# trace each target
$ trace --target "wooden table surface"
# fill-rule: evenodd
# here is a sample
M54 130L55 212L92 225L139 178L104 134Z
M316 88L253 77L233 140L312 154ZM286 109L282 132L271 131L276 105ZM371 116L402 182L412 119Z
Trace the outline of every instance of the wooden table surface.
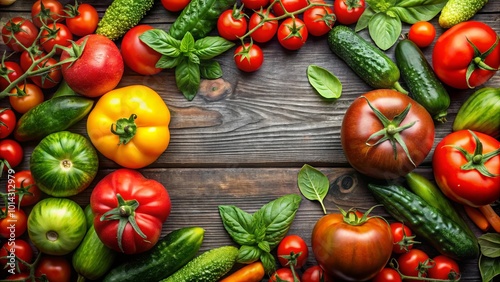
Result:
M266 203L280 196L291 193L300 194L297 184L297 174L304 164L312 165L327 175L330 181L330 189L325 201L328 212L337 212L337 206L347 209L353 207L365 210L377 203L366 188L367 180L348 165L341 147L340 136L341 123L346 110L355 98L372 89L329 50L325 37L310 37L304 47L297 51L286 51L275 39L261 46L266 60L261 69L254 73L243 73L237 69L232 58L234 49L216 58L223 70L223 78L213 81L203 81L198 94L194 100L188 102L176 88L173 70L165 70L155 76L141 76L127 69L118 87L135 84L147 85L159 93L171 110L171 141L168 148L154 164L140 170L145 176L158 180L166 186L172 201L172 213L163 226L163 234L184 226L201 226L206 230L202 250L234 243L224 229L218 213L218 205L235 205L248 212L254 212ZM306 68L312 64L322 66L336 75L344 85L341 98L335 101L324 101L313 89L307 81ZM304 199L288 234L299 234L310 244L311 231L315 223L323 214L320 204ZM451 100L448 122L436 125L435 144L451 130L451 126L458 109L464 100L474 90L460 91L449 89ZM165 11L158 0L141 23L167 30L178 14ZM491 1L473 18L486 23L500 33L500 1ZM19 15L27 17L33 1L18 0L14 5L0 8L2 24L11 17ZM480 281L476 260L461 261L462 281ZM100 154L100 168L94 184L119 166ZM432 152L417 170L432 179L431 163ZM30 154L36 143L25 143L25 157L18 169L28 168ZM72 198L83 206L88 203L93 185L82 193ZM111 1L84 1L96 6L101 17ZM500 77L497 73L485 86L500 87ZM86 135L84 120L70 130ZM383 208L379 206L374 212L391 220ZM422 50L430 61L433 45ZM437 28L438 37L444 30L438 26L436 17L432 22ZM306 266L316 264L311 252ZM386 52L394 60L394 47ZM403 23L403 32L407 32L410 26ZM368 39L367 29L359 33ZM0 51L7 50L2 41ZM75 1L60 1L69 4ZM478 235L480 230L473 228Z

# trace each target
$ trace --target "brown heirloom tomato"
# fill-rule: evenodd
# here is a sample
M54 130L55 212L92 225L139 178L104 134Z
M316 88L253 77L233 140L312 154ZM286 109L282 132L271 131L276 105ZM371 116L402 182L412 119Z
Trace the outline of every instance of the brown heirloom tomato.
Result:
M386 89L378 89L366 93L357 98L346 111L341 128L341 140L344 153L351 166L360 172L371 177L383 179L392 179L405 175L421 163L426 157L433 146L435 129L432 118L422 106L408 96L394 90Z

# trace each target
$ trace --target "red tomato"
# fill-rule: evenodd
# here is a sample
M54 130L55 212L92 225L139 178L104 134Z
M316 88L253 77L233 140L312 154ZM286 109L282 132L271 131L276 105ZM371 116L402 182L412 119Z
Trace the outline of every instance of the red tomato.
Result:
M38 202L42 197L42 193L35 183L30 170L21 170L14 173L13 177L9 178L6 191L11 192L16 191L15 200L16 206L20 202L20 207L29 206L34 204Z
M294 278L294 274L291 270L290 268L279 268L281 269L277 269L270 277L269 282L300 282L300 279L297 277Z
M32 263L34 256L33 250L28 242L22 239L18 238L14 240L10 240L3 244L0 250L0 257L8 257L8 259L0 259L0 265L4 266L6 270L8 270L16 268L16 264L18 265L21 271L25 271L29 268L19 260L21 260L27 263Z
M47 24L50 24L54 22L61 22L64 20L65 12L62 3L56 0L39 0L34 2L31 9L31 14L33 22L38 28L42 27L42 21Z
M169 11L173 12L177 12L183 10L190 2L190 0L161 0L161 2L164 8Z
M0 139L3 139L9 136L14 130L17 122L17 118L14 112L9 108L4 108L0 109Z
M336 16L336 20L341 24L348 25L356 23L366 8L365 0L359 0L355 1L347 0L334 0L334 7L333 9Z
M500 198L500 141L488 135L478 132L466 130L460 130L449 134L442 139L436 146L432 161L434 175L436 182L444 194L452 200L461 204L477 207L493 203Z
M321 267L317 265L315 265L306 269L303 273L301 278L302 282L328 282L330 281Z
M69 46L73 40L73 36L68 27L61 23L56 23L49 25L50 29L44 29L41 34L40 43L43 49L48 53L52 51L56 45L65 46ZM56 54L62 54L62 49L57 47Z
M21 163L23 159L23 155L24 151L20 144L16 141L12 139L2 139L0 142L0 161L3 168L5 170L11 169L17 167Z
M13 17L3 26L2 31L2 38L4 43L11 49L15 51L20 52L31 46L35 41L38 35L38 28L29 20L22 17Z
M9 96L9 100L10 104L15 111L21 114L25 113L32 108L44 101L44 95L40 87L35 84L27 83L16 87L9 92L13 94L18 94L13 96Z
M17 241L19 237L25 233L27 229L27 216L25 212L21 209L14 208L16 207L9 204L7 211L6 208L2 208L2 212L6 212L6 218L0 219L0 236L4 238L17 238L13 241Z
M23 71L21 67L18 63L11 61L5 61L0 67L0 91L2 91L6 89L10 84L21 76L22 76L24 72Z
M307 244L300 236L296 235L286 235L279 244L277 248L277 253L278 259L280 263L283 267L289 267L292 265L297 269L303 267L307 261L308 256L309 252Z
M26 281L26 278L28 278L31 276L27 273L15 273L17 274L9 275L10 276L6 277L6 280L11 281Z
M458 263L454 260L446 256L442 255L438 255L432 259L434 265L428 269L428 277L430 278L447 280L454 281L458 281L460 276L460 271Z
M275 16L281 16L285 14L285 12L292 13L293 13L302 9L308 6L308 1L306 0L280 0L282 1L277 1L272 7Z
M427 277L427 269L429 268L430 260L428 255L423 251L419 249L413 249L409 251L400 255L397 259L399 267L400 272L404 275L408 276L423 277ZM419 280L408 280L407 281L416 282Z
M328 214L320 218L316 223L313 229L311 238L313 253L318 263L332 280L341 279L351 281L365 281L372 278L385 267L391 256L393 243L389 224L383 219L379 217L369 216L360 216L356 211L352 210ZM353 267L354 265L362 266L364 267Z
M68 16L66 19L66 24L72 34L82 37L83 36L94 33L98 25L99 17L97 10L90 4L83 3L79 4L77 3L74 5L67 5L68 9L66 10Z
M332 9L327 6L315 6L310 8L304 12L303 16L303 20L306 26L309 33L314 36L321 36L327 34L331 29L334 25L336 19Z
M434 25L426 21L420 21L415 23L410 27L408 35L408 39L415 43L418 47L423 48L431 45L434 40L436 35L436 31Z
M249 21L248 25L248 29L254 31L249 35L254 41L262 43L270 41L274 37L277 32L278 28L278 20L272 20L276 17L272 13L267 10L263 10L262 12L256 12L251 15ZM263 15L267 15L267 19L264 23L264 19Z
M408 251L413 248L413 242L414 244L413 238L415 237L409 227L400 222L395 222L390 224L394 246L393 244L393 253L398 254L404 253Z
M437 40L434 46L432 57L432 62L435 73L440 80L449 86L460 89L466 89L480 86L489 80L500 66L500 44L497 44L498 35L492 28L483 22L473 21L467 21L456 25L445 31ZM494 70L483 69L478 66L486 64Z
M434 143L434 123L432 118L422 106L406 95L394 90L384 89L378 89L363 94L350 105L344 117L341 129L341 140L345 155L350 164L358 171L371 177L393 179L405 175L421 163L429 153ZM384 130L389 139L377 144L381 137L370 137L375 133ZM385 126L375 114L374 109L378 109L390 122ZM405 111L406 107L410 107L406 117L399 123L396 116ZM404 130L394 134L386 129L396 127ZM408 150L408 155L401 144L394 139L399 136ZM375 108L371 108L367 101Z
M35 272L35 277L40 277L45 276L48 280L46 281L55 282L67 282L71 281L72 267L70 263L65 257L61 256L53 256L44 255L40 259L36 267Z
M236 8L232 9L229 9L221 13L218 19L217 24L217 29L220 36L228 40L232 41L237 39L241 37L246 33L248 25L245 15L241 10Z
M395 269L391 268L384 268L370 281L375 282L402 282L402 279L398 272Z
M87 42L80 57L75 62L63 64L62 69L63 78L74 91L84 96L91 97L96 97L101 96L116 87L122 78L124 70L124 65L122 56L119 49L114 42L102 35L95 34L91 34L76 40L76 45L81 48L84 42ZM61 55L60 60L62 61L70 57L68 52L64 51Z
M131 254L143 252L153 247L160 237L163 223L170 214L171 204L168 192L162 184L152 179L147 179L138 171L130 169L118 169L104 177L95 187L91 194L90 201L91 208L95 216L94 221L95 231L103 243L110 248L122 253ZM124 221L126 225L123 229L119 229L119 224ZM131 225L131 220L136 222L136 227Z
M263 51L259 46L252 43L246 43L240 46L235 49L234 56L234 60L237 67L241 70L247 72L253 72L259 69L262 65L264 61Z
M304 45L307 40L308 36L308 31L306 26L304 22L297 18L287 18L281 23L279 27L277 36L280 44L285 48L289 50L298 50Z
M246 8L254 10L260 10L261 8L265 8L269 4L269 0L241 0L241 2L244 6Z
M127 31L122 39L121 48L121 53L125 64L134 71L143 75L153 75L158 73L163 69L159 68L156 68L156 64L161 57L161 54L151 48L140 40L139 36L148 30L153 29L153 27L148 25L138 25Z
M60 66L55 66L58 62L54 57L50 57L33 68L34 71L39 69L43 69L45 68L49 69L48 72L44 72L44 73L40 75L30 76L30 79L38 86L44 89L52 88L59 84L62 79L62 75Z
M21 68L25 73L33 64L33 58L35 61L40 59L47 55L46 53L39 49L35 48L30 49L22 52L20 58L20 64Z

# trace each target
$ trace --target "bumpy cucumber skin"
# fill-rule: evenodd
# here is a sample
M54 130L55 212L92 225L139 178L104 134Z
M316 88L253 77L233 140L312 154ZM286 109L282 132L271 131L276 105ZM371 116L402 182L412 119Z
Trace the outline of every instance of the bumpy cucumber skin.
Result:
M394 89L402 92L406 94L406 91L399 86L400 71L396 64L383 52L375 46L369 43L350 28L342 25L337 25L329 31L327 40L330 50L339 57L362 79L370 86L377 89Z
M104 277L103 282L152 281L158 281L171 275L185 265L195 257L201 247L204 236L204 229L200 227L185 227L172 231L163 238L148 252L138 255L132 260L126 262L114 268Z
M485 87L475 91L471 96L470 95L467 99L461 106L453 123L453 131L456 131L464 129L468 129L484 133L496 138L500 138L500 88Z
M424 201L418 196L401 186L393 184L385 185L381 185L369 184L368 187L375 197L395 219L402 222L406 225L418 236L425 239L431 245L442 254L458 260L462 260L476 258L479 254L479 247L476 237L472 236L457 223L441 213L435 208Z
M438 21L439 25L444 28L449 28L457 24L465 21L473 17L489 0L449 0L445 5L441 11Z
M233 246L223 246L205 252L195 258L174 274L163 280L160 282L216 282L227 273L228 273L235 264L238 253L238 249Z
M409 95L426 109L430 113L434 120L442 123L446 122L447 112L450 105L450 97L446 89L438 79L429 63L422 52L417 45L408 39L403 39L396 45L395 52L396 62L402 77L409 91Z

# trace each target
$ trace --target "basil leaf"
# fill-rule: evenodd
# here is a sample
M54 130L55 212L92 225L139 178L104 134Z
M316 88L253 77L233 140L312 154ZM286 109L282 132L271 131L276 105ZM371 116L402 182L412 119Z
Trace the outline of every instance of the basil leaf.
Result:
M240 245L251 245L255 243L255 237L253 234L252 215L245 212L235 206L230 206L222 205L218 207L219 211L224 227L233 240Z
M222 69L217 61L211 60L207 61L202 61L200 64L200 73L202 78L209 79L216 79L222 77Z
M428 21L434 18L443 8L447 1L445 0L404 0L400 2L395 6L390 9L390 10L397 14L401 21L409 24L413 24L419 21Z
M195 42L194 38L191 33L187 32L181 41L180 48L179 48L182 53L187 54L188 54L194 51L195 49Z
M270 253L262 252L260 259L263 265L264 269L266 273L271 274L275 271L276 262L274 256Z
M239 263L248 264L257 261L261 256L263 252L256 246L243 245L239 248L239 252L236 261Z
M482 255L492 258L499 258L500 256L500 234L496 233L487 233L478 237L478 243L479 243Z
M158 68L164 69L169 68L173 68L177 66L183 59L184 61L184 57L171 57L164 55L163 54L157 62L155 66Z
M323 201L327 194L329 189L329 181L327 177L323 173L311 166L306 163L301 169L298 174L298 185L299 189L304 197L308 199L313 201L315 200L319 201L322 207L324 214L327 214Z
M199 57L195 54L191 52L192 53L187 53L187 56L190 62L192 62L194 64L199 65L200 63L201 62Z
M342 92L342 85L338 78L333 74L327 70L321 67L314 65L310 65L307 69L307 75L309 82L318 93L318 94L327 99L336 99L340 97Z
M499 275L500 273L500 259L496 258L490 258L483 255L480 255L479 262L479 266L480 272L482 279L483 282L493 281L493 278Z
M194 49L194 53L202 60L206 60L211 59L223 53L232 48L235 44L221 37L217 36L206 37L198 40L195 43Z
M271 250L274 249L285 236L291 226L299 207L302 199L300 195L294 194L289 194L274 200L266 204L257 211L253 216L261 219L265 227L265 236L264 240L268 243Z
M198 65L186 59L184 59L176 66L175 70L175 74L176 82L178 89L182 92L186 99L190 101L194 99L198 91L200 83L200 70Z
M139 36L139 39L151 48L161 54L171 57L178 57L180 54L180 48L181 42L170 35L166 32L160 29L149 29Z
M368 28L370 36L376 45L381 49L385 51L394 45L398 39L401 33L402 27L401 21L397 16L393 17L385 13L378 13L371 18Z
M374 11L371 7L367 7L358 20L355 27L355 32L358 32L368 27L369 22L370 20L377 12Z

